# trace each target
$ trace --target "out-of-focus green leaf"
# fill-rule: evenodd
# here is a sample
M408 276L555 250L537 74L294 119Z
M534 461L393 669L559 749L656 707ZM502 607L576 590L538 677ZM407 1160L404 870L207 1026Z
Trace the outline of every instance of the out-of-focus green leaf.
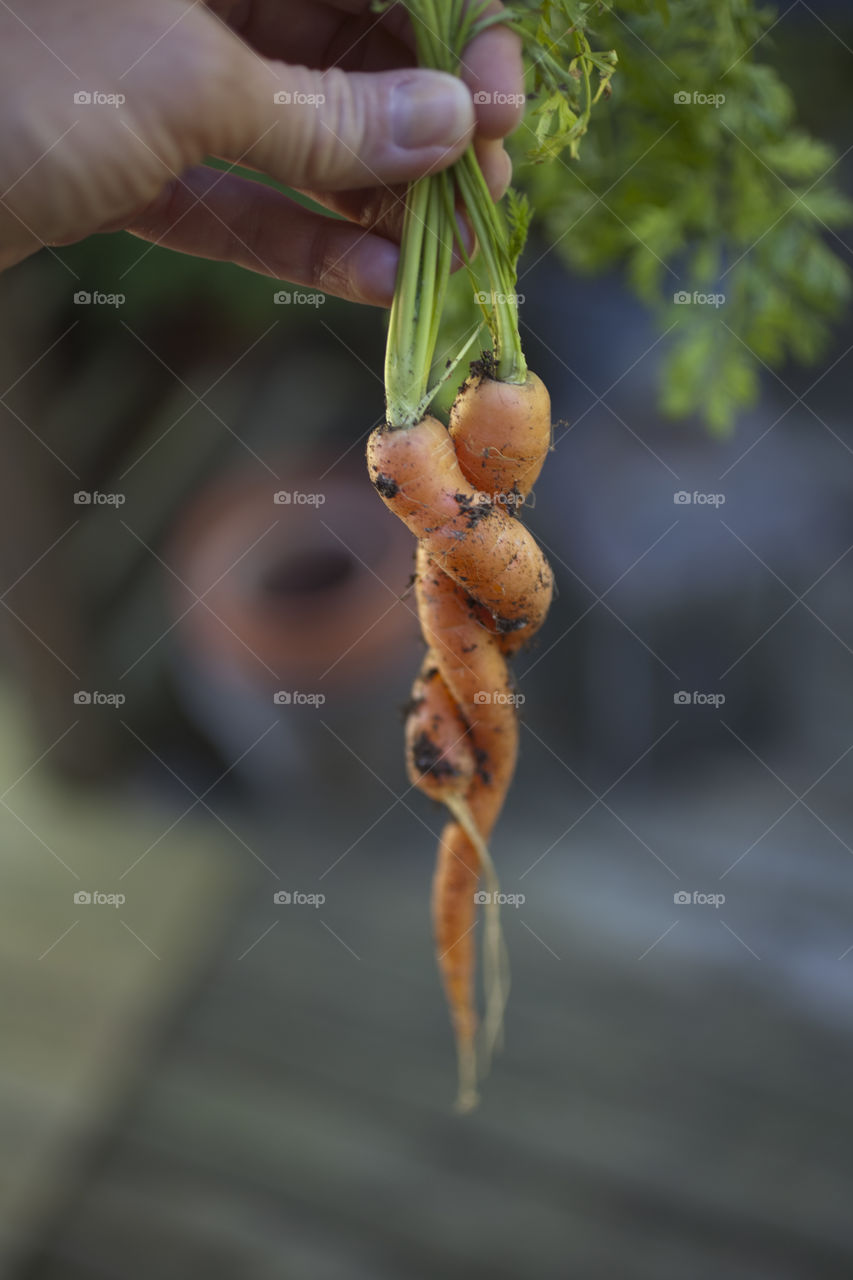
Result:
M787 359L817 360L851 291L839 231L853 222L853 203L834 186L836 157L832 148L797 125L794 95L772 64L773 36L763 38L779 16L774 8L748 0L685 0L670 9L655 0L617 0L613 5L574 5L575 15L597 48L615 47L620 59L611 102L591 112L580 162L523 168L523 156L535 139L535 121L520 130L518 181L528 189L545 238L553 240L569 266L581 271L624 270L635 292L657 313L662 329L677 325L668 339L661 397L664 410L675 415L699 414L714 431L726 430L756 396L762 364L778 369ZM724 296L725 303L675 307L674 297L680 293Z

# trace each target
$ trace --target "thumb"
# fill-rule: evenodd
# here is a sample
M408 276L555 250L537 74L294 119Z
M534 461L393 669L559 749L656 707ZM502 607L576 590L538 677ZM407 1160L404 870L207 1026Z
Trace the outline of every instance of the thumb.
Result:
M301 67L252 58L250 91L243 97L243 111L231 116L228 132L234 138L228 158L254 166L292 187L331 191L396 184L448 166L462 153L474 133L475 115L470 91L455 76L430 70L403 69L376 73L348 73L335 69L320 73Z

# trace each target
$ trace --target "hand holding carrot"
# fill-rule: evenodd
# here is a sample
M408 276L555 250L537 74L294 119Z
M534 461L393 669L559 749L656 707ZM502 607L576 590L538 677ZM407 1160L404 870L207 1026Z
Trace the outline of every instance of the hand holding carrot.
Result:
M528 642L544 621L553 593L553 574L537 543L517 518L551 447L551 406L545 385L527 368L518 325L517 266L531 216L527 199L511 192L506 216L498 210L476 147L468 146L451 169L417 179L408 188L399 267L389 324L385 364L386 421L372 432L367 447L368 473L381 498L418 539L414 593L427 656L415 684L406 722L407 771L412 784L445 806L452 818L441 834L432 898L436 954L454 1030L458 1068L458 1109L467 1111L477 1103L477 1078L501 1040L509 972L499 918L501 895L488 844L512 780L518 749L518 726L507 658ZM492 342L453 401L448 428L428 410L440 385L450 378L481 330L481 319L453 358L435 359L455 243L460 245L456 211L461 204L476 238L489 290L481 289L467 251L459 247ZM406 0L422 66L462 75L469 46L503 21L518 27L519 17L471 0ZM474 934L478 904L484 905L484 982L486 1003L480 1054L476 1045ZM547 47L539 51L558 65Z
M387 306L393 293L403 210L397 184L452 164L476 134L478 153L494 193L503 191L510 169L499 140L518 122L517 106L473 103L472 91L521 89L521 65L517 38L503 28L484 31L468 49L463 79L415 67L409 19L397 8L378 17L367 0L209 0L28 0L28 5L0 6L0 105L5 123L0 155L0 270L24 258L44 244L66 244L95 232L122 228L185 253L214 258L361 302ZM211 154L256 169L344 214L344 223L307 211L267 185L214 170L202 163Z

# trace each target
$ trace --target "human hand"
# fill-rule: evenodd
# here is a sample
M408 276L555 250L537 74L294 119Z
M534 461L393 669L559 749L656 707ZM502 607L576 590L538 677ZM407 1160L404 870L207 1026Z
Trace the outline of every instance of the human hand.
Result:
M490 28L466 50L462 79L413 68L407 17L400 6L378 16L363 0L30 0L20 13L0 4L0 112L5 123L0 152L0 270L42 247L73 242L95 232L122 229L185 253L225 261L360 302L388 305L393 291L403 190L398 184L453 163L474 136L481 164L494 195L503 193L511 170L501 142L521 117L522 70L517 38L505 28ZM203 165L206 155L250 168L306 193L349 220L344 222L308 211L267 185ZM516 102L474 104L472 90L516 98Z

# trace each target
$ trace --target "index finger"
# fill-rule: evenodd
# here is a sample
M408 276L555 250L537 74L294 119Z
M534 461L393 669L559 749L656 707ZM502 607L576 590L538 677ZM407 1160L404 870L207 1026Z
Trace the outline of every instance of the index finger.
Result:
M413 28L404 4L396 4L376 18L370 12L370 0L329 0L322 6L310 0L256 0L250 9L238 0L207 0L207 5L234 25L241 38L262 55L324 69L336 64L348 70L378 70L411 63L414 46ZM501 139L519 125L523 112L523 69L520 38L504 26L493 26L475 38L463 52L459 75L474 97L477 131L483 139ZM346 19L370 18L363 30L346 27ZM343 47L336 58L329 54L337 30ZM504 5L494 0L483 10L488 15L501 13ZM250 16L239 17L245 7Z

